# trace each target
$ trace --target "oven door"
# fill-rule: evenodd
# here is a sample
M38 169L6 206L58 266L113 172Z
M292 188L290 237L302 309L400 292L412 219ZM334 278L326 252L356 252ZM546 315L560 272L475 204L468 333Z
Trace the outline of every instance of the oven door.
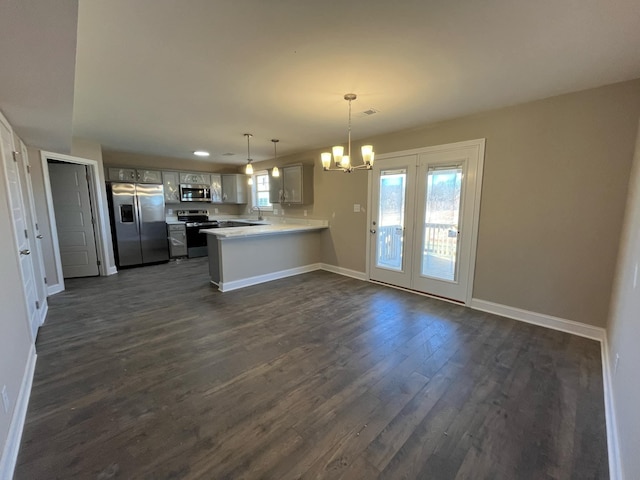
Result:
M180 184L180 198L181 202L210 202L211 199L210 194L210 186L206 185Z
M205 233L201 233L200 230L205 229L214 228L218 225L207 225L189 226L188 223L186 227L187 247L187 254L189 258L208 256L207 245L207 236Z

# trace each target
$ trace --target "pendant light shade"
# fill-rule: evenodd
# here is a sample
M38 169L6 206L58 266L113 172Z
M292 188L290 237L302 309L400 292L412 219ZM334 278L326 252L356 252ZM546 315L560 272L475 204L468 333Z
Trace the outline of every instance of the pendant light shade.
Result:
M277 161L277 143L280 141L277 139L272 139L271 141L273 142L274 146L274 162ZM274 166L272 170L272 177L279 177L280 175L279 170L277 166Z
M250 153L250 139L253 135L249 133L246 133L243 135L247 137L247 148L248 152L247 159L247 163L245 169L245 174L248 175L253 175L253 170L252 161Z

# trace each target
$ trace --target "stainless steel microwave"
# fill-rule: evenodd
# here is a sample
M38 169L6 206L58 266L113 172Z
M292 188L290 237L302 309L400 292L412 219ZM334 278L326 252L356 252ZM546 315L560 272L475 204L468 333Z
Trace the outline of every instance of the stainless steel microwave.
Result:
M210 185L194 184L180 184L180 202L210 202L211 198Z

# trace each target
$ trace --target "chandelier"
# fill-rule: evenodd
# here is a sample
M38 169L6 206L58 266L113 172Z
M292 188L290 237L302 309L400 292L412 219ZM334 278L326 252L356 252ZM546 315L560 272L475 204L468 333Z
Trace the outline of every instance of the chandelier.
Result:
M344 95L344 99L349 102L348 133L348 146L347 155L344 155L344 146L336 146L332 147L332 152L325 152L321 153L321 159L324 171L341 171L347 173L357 170L371 170L374 162L374 154L372 145L363 145L361 148L363 163L356 166L351 166L351 102L357 98L357 94L349 93ZM330 168L332 157L336 168Z
M247 159L247 163L245 169L245 174L248 175L253 175L253 171L252 160L250 154L250 139L253 135L249 133L246 133L243 135L247 137L247 148L248 152Z

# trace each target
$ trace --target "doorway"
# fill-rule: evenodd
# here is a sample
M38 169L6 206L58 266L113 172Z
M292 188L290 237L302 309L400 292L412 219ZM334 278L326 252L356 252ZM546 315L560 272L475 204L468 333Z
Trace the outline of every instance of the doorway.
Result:
M54 206L49 168L49 159L70 164L75 164L87 167L89 187L92 201L91 206L93 217L95 221L94 226L99 274L103 276L117 273L113 258L110 235L109 216L107 209L106 192L102 170L102 165L97 161L53 152L41 151L40 153L46 200L51 229L53 255L55 259L56 271L55 284L50 284L48 290L50 295L64 291L64 285L62 264L56 216Z
M380 156L373 168L370 192L369 276L371 280L413 290L463 303L469 303L472 295L485 141L481 139L413 150Z

